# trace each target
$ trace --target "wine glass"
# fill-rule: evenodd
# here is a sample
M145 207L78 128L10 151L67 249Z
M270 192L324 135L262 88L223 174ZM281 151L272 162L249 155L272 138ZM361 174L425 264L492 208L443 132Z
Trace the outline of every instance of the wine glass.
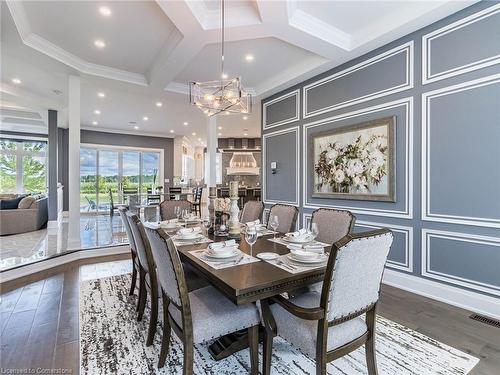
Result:
M315 240L319 233L319 229L317 223L311 223L311 233L313 238L313 242Z
M189 216L188 210L186 209L185 208L182 212L182 217L186 223L187 223Z
M277 215L272 215L274 216L271 216L269 224L272 229L273 229L274 233L274 239L276 239L276 230L277 230L279 226L279 222L278 217Z
M203 226L205 230L205 236L208 236L208 231L210 228L212 224L209 216L205 216L203 219Z
M175 206L174 208L174 212L176 216L178 221L179 221L181 214L181 210L179 206Z
M246 242L250 245L250 254L252 257L253 253L253 244L257 241L258 235L256 228L253 226L249 226L251 227L247 227L245 233L245 238Z

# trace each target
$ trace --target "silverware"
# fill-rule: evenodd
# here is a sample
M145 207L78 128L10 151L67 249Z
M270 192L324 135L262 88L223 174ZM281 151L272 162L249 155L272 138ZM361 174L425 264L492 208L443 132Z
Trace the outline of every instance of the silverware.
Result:
M296 267L291 265L284 262L280 259L278 259L277 264L289 269L293 271L296 271L297 269Z
M217 263L219 265L234 265L238 264L243 260L244 256L245 255L241 255L240 257L235 260L233 260L225 262Z

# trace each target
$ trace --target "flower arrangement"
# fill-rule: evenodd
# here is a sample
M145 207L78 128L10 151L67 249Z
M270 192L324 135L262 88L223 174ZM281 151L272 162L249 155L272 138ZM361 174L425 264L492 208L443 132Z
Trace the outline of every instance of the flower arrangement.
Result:
M215 211L229 212L231 204L231 200L228 198L216 198L214 201L214 207Z
M370 193L370 186L377 186L388 173L387 151L388 149L387 136L378 134L373 134L365 141L360 134L353 142L347 144L337 141L321 147L318 159L314 165L314 170L316 174L316 184L317 190L321 190L325 185L330 187L331 191L337 193L350 193L355 192L366 193Z

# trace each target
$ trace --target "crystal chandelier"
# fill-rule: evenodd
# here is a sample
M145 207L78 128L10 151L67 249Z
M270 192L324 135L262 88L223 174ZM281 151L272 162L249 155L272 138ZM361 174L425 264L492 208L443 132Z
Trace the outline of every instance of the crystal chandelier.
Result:
M221 30L222 37L221 48L221 79L219 80L204 82L189 82L189 91L190 103L203 110L209 117L221 113L229 114L232 113L251 113L252 107L252 99L251 94L245 91L242 86L240 77L228 79L224 71L225 24L225 13L224 0L221 0L221 21L222 25Z

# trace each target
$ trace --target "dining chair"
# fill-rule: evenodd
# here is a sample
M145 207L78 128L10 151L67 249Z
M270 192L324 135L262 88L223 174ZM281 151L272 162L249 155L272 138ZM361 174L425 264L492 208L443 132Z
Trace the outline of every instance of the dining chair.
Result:
M271 207L268 217L267 224L268 229L270 229L270 218L273 216L278 216L279 227L275 230L280 233L287 233L295 230L298 213L298 208L294 206L290 205L280 204L276 204Z
M148 291L149 291L151 306L151 312L146 345L150 346L153 342L157 326L158 314L158 288L156 268L152 254L150 244L145 232L144 227L138 216L129 212L126 214L136 245L137 253L139 261L139 290L138 313L137 320L141 321L143 317L147 301Z
M384 268L393 239L392 232L386 228L368 232L350 234L334 244L328 259L322 291L305 293L289 299L282 296L272 297L272 301L277 303L270 305L266 300L262 305L265 329L264 348L264 374L269 374L271 362L273 336L278 335L297 347L305 354L316 359L316 374L326 375L326 364L347 354L365 344L368 374L373 375L378 374L375 355L375 330L377 305Z
M161 195L159 194L153 194L152 192L152 188L147 188L147 196L146 201L147 205L159 205L161 199Z
M195 214L201 217L201 201L203 188L201 187L196 187L194 193L194 199L192 203L192 206L194 210Z
M258 374L258 329L260 322L258 310L254 304L235 305L211 285L188 293L184 271L175 245L165 232L151 226L145 225L146 233L150 241L154 259L158 267L158 276L163 307L163 334L158 367L160 368L164 366L169 349L171 331L173 330L182 342L184 351L183 374L189 375L193 374L194 344L210 341L226 334L247 328L250 351L251 373Z
M316 224L318 228L318 235L315 240L331 245L338 241L353 230L356 218L350 211L346 210L323 208L319 208L312 213L311 222Z
M160 214L161 220L169 220L177 218L175 211L175 207L180 207L181 211L185 209L191 212L192 208L191 202L184 200L166 200L160 203Z
M128 295L133 295L135 290L139 265L139 261L137 257L137 252L135 242L127 216L126 217L127 210L124 206L119 208L119 213L126 231L129 242L131 252L132 264L132 278L130 290Z
M259 201L250 201L246 202L240 214L240 222L243 223L251 222L262 218L262 214L264 209L264 205L263 202Z
M109 208L110 212L110 217L113 217L114 215L114 210L119 208L119 206L114 204L113 195L112 189L110 188L109 187L108 192L110 201L109 205L110 204Z
M179 200L177 197L178 195L182 193L182 188L178 187L170 187L169 190L169 196L170 200Z

